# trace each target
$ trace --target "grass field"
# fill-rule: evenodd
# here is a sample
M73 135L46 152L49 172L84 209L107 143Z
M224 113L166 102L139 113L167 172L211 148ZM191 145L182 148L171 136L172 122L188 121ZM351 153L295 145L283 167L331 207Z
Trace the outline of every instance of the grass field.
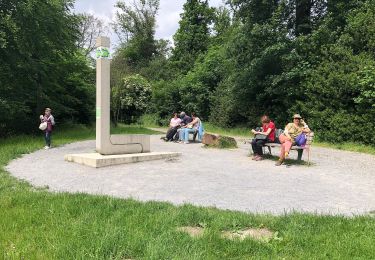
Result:
M374 259L375 243L375 217L367 216L349 218L337 216L320 216L296 213L282 216L256 215L186 205L178 207L165 203L154 202L142 203L132 200L125 200L108 197L81 194L51 193L44 189L37 189L12 177L4 170L4 166L11 160L21 155L43 147L42 137L20 136L0 141L0 259ZM276 233L272 239L264 241L250 239L232 241L221 237L221 231L235 231L250 227L255 228L262 227L267 228ZM54 134L52 142L56 145L93 138L95 133L91 128L81 127L71 127ZM193 238L175 229L181 226L198 226L205 227L203 237ZM122 126L114 130L115 133L154 133L144 128Z

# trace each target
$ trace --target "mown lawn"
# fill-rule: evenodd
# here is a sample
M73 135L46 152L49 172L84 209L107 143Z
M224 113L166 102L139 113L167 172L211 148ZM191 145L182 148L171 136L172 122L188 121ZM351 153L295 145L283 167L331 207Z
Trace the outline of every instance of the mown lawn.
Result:
M142 203L132 200L125 200L108 197L81 194L51 193L44 189L36 189L27 184L12 177L4 170L4 166L12 159L40 148L44 145L41 137L19 136L0 141L0 259L186 259L340 259L374 259L375 245L375 218L370 216L350 218L338 216L320 216L296 213L282 216L256 215L186 205L178 207L165 203L154 202ZM227 230L240 230L249 227L264 227L276 232L274 238L268 241L258 241L250 239L232 241L221 237L221 232ZM94 130L84 127L72 127L54 135L53 144L62 144L74 141L94 138ZM181 226L204 226L205 230L202 237L193 238L175 229ZM114 132L141 133L153 133L143 128L121 126Z

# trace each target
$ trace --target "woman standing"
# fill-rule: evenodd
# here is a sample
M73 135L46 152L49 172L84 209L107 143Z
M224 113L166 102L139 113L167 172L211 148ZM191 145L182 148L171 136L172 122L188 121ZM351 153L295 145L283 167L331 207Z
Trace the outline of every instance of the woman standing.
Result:
M45 116L41 115L40 116L41 123L47 122L47 128L44 130L45 134L45 138L46 146L43 148L46 149L46 150L51 148L51 137L54 124L55 126L55 121L53 115L51 114L52 110L50 108L46 108L45 111L44 115Z
M277 161L275 165L278 166L282 165L286 157L288 157L290 150L292 146L295 142L295 140L300 134L304 133L308 133L311 131L308 127L302 119L302 118L299 114L295 114L293 117L293 123L289 123L285 128L285 129L284 133L280 135L279 139L281 144L281 148L280 157L278 161Z

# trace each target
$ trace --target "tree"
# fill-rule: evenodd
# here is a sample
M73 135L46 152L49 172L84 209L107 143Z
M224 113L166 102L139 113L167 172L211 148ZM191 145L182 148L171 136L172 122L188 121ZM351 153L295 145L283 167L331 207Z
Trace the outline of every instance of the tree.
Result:
M155 18L159 8L159 0L135 0L131 6L120 0L115 6L119 9L116 14L116 21L113 26L122 44L119 48L123 49L122 53L126 58L129 64L136 66L148 63L156 52L156 43L154 38L155 32Z
M172 62L173 60L184 75L193 67L195 61L199 55L207 51L210 41L210 29L209 27L212 22L214 10L208 6L208 1L204 0L187 0L183 7L183 12L181 15L181 19L179 22L179 28L173 38L174 38L175 47L172 52Z
M100 36L107 33L108 29L102 20L90 14L83 13L78 15L79 21L78 25L79 27L79 38L77 42L78 48L82 49L85 56L87 57L95 49L96 39Z
M231 6L235 11L236 18L241 20L250 24L261 23L259 24L266 23L273 15L275 10L277 9L279 0L227 0Z
M53 108L55 116L59 123L68 120L86 122L92 118L92 108L94 99L93 88L94 75L76 45L78 38L78 18L70 12L72 1L48 0L32 0L22 1L10 0L0 2L0 123L0 134L24 132L31 132L38 122L37 118L46 106Z
M296 34L297 36L301 34L309 34L311 31L311 12L313 4L312 1L314 0L296 0L296 15L295 28Z

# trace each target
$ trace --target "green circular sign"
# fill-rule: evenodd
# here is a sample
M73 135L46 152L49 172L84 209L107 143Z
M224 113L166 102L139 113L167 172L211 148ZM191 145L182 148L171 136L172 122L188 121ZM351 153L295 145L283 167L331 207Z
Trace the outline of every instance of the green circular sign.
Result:
M110 52L108 48L104 47L100 47L96 49L96 58L99 59L101 58L108 59L110 58Z

